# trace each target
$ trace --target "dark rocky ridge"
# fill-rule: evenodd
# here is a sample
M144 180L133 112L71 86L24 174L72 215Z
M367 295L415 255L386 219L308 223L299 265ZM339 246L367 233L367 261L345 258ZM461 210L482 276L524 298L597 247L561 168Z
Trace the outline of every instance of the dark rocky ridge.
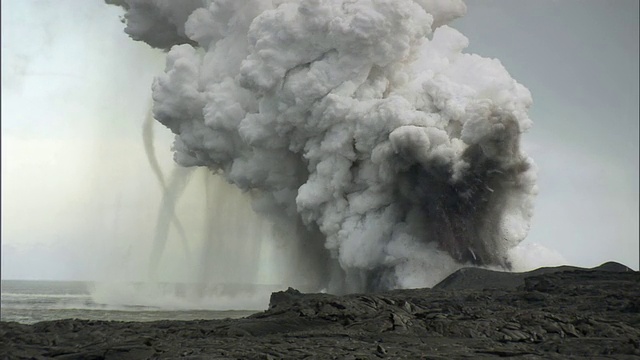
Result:
M530 277L564 271L581 270L589 270L613 272L627 272L633 270L624 265L614 262L607 262L599 266L591 269L587 269L570 266L546 267L539 268L531 271L518 273L514 272L503 272L495 271L479 268L464 268L455 272L436 285L433 289L448 290L468 290L475 289L479 290L492 288L497 289L514 289L525 284L525 279Z
M77 320L48 321L31 325L0 323L0 357L10 359L156 359L186 358L191 359L366 359L376 358L440 359L517 357L521 359L635 359L640 357L640 274L616 263L608 263L592 270L572 267L545 268L526 273L502 273L478 269L463 269L453 274L433 289L398 290L384 293L337 296L325 294L303 294L293 289L272 294L269 310L243 319L196 321L116 322Z

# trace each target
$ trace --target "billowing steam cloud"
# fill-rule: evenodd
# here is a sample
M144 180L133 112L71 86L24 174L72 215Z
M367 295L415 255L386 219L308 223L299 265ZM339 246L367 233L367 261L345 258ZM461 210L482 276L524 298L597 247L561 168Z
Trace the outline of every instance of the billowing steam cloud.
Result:
M176 162L184 166L205 166L253 196L255 210L269 217L292 239L301 258L295 269L308 280L337 292L432 285L433 279L464 263L509 267L508 251L527 236L535 192L535 166L520 148L520 135L532 125L526 111L532 102L529 91L510 77L498 60L462 53L469 40L446 24L467 11L461 0L226 0L200 1L126 0L126 32L133 38L168 50L165 73L157 77L153 85L154 117L176 134L174 146Z

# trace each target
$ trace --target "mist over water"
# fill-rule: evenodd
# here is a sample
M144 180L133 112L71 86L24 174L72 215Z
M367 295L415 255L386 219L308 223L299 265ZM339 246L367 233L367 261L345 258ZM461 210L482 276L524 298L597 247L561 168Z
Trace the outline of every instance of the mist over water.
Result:
M175 166L168 178L157 213L157 221L153 237L143 245L130 249L127 257L110 265L107 271L110 275L93 285L91 293L94 302L116 306L145 306L165 310L198 309L234 310L239 309L262 309L267 305L270 293L281 289L277 267L264 268L278 250L272 246L271 225L256 215L252 210L247 196L204 169L188 169ZM121 270L117 265L124 265Z
M469 265L518 270L526 256L517 245L527 236L536 192L536 165L520 148L520 137L533 124L526 114L532 102L530 92L511 77L498 60L463 53L468 39L446 24L467 11L462 1L413 1L409 0L203 1L172 2L125 0L127 35L167 51L165 71L153 83L153 118L175 133L174 160L180 165L167 178L159 168L154 152L151 118L144 125L144 142L149 161L163 192L154 239L149 247L148 278L160 280L162 273L178 271L184 279L204 288L213 284L275 284L337 293L431 286L461 266Z

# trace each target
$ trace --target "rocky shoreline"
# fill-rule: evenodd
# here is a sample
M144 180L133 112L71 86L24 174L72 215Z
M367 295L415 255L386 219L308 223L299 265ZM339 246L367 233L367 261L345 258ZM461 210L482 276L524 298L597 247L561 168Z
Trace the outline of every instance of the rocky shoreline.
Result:
M348 359L474 359L508 357L523 359L640 359L640 273L616 263L608 263L592 269L570 267L544 268L525 273L505 273L469 268L456 272L432 289L397 290L383 293L337 296L325 294L303 294L293 289L272 294L269 309L242 319L188 321L112 322L73 319L43 322L30 325L6 322L0 323L0 358L5 359Z

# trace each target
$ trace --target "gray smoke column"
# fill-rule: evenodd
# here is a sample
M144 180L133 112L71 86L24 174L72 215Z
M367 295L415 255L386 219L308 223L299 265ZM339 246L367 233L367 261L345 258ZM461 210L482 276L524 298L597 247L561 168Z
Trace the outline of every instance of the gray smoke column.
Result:
M445 24L466 12L463 2L452 0L348 0L198 1L126 0L126 31L131 37L168 50L165 73L157 77L153 85L153 116L175 134L175 161L184 166L205 166L253 196L254 208L292 236L301 261L294 262L315 284L336 292L427 286L461 264L509 267L508 251L522 241L528 232L536 189L534 163L520 149L520 135L533 125L526 113L532 102L530 92L512 78L498 60L462 52L469 42L462 34Z

